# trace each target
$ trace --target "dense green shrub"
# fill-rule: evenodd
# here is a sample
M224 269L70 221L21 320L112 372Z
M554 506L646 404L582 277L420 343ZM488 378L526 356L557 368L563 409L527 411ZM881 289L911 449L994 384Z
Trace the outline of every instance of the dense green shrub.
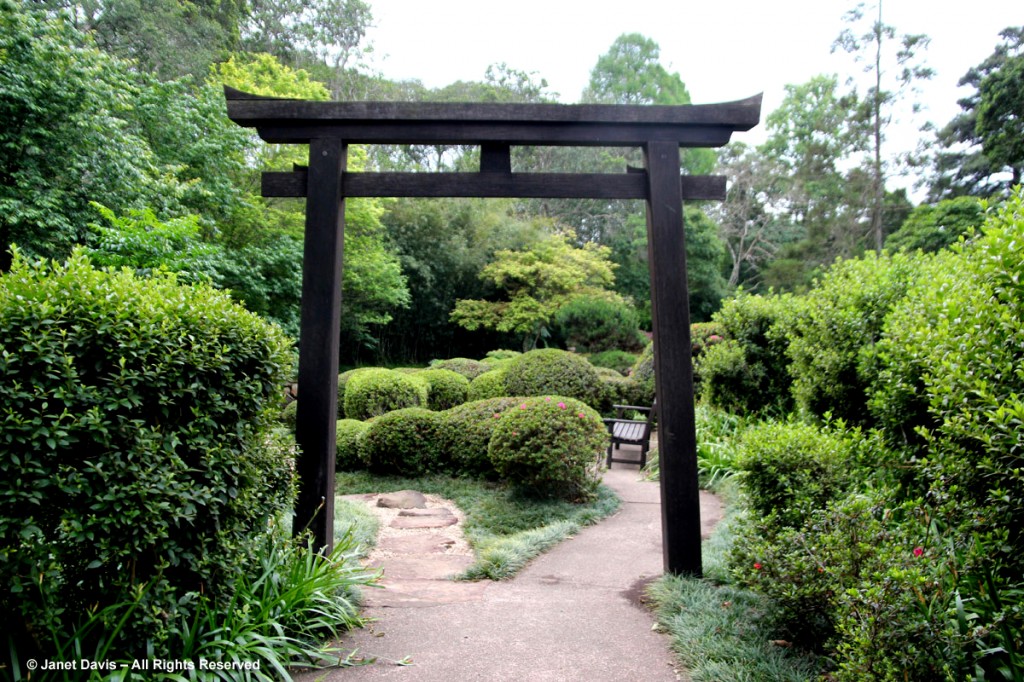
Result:
M466 402L469 390L470 382L466 377L451 370L439 369L429 369L418 372L415 376L426 382L428 389L428 398L427 407L432 410L439 411L447 409Z
M496 369L482 374L473 379L470 383L467 399L471 401L482 400L488 398L500 397L506 395L507 391L505 385L505 371L502 369Z
M505 370L505 383L508 395L525 396L559 395L577 399L595 407L600 407L604 396L600 379L594 367L582 356L556 349L539 349L528 352L512 360Z
M737 413L784 412L791 408L790 377L787 369L789 360L786 354L787 341L775 326L794 304L792 296L769 296L751 295L741 291L736 296L724 302L722 308L713 316L718 329L702 329L694 335L703 338L701 352L694 361L702 397L711 404ZM713 341L714 337L724 335L726 340Z
M650 342L644 349L629 372L630 384L625 393L628 398L625 402L629 404L644 406L653 404L655 397L655 375L653 342Z
M604 351L590 355L588 359L591 364L598 368L606 368L614 370L625 377L637 360L638 355L624 351L615 349Z
M745 496L753 513L766 517L771 515L775 523L789 527L798 527L813 510L822 509L828 501L843 494L848 484L848 468L852 459L852 444L842 431L826 430L809 424L767 422L750 428L743 433L736 465L740 472Z
M885 248L890 251L904 250L911 251L920 249L925 252L936 252L955 243L963 236L981 226L985 219L983 203L976 197L968 195L940 201L934 205L922 204L913 210L900 228L886 238Z
M691 324L691 355L695 363L696 363L707 348L723 341L727 334L725 326L720 322L713 319L712 321L696 323Z
M518 398L496 397L468 402L450 409L442 413L442 423L438 433L438 447L456 474L490 478L497 476L488 454L488 448L498 416L503 412L520 404L522 400Z
M412 376L380 368L361 370L350 377L345 390L345 414L348 419L364 420L403 408L426 406L428 402L428 392L426 383Z
M464 358L451 358L443 360L435 360L430 363L430 369L444 369L456 372L471 381L478 376L483 373L493 369L492 365L485 362Z
M336 428L336 469L342 471L358 470L366 468L368 463L361 446L362 437L370 424L366 422L350 419L342 419L337 421Z
M361 454L368 462L372 473L411 476L419 476L429 472L438 472L446 468L446 463L441 460L441 451L438 445L438 432L443 420L440 413L416 407L396 410L372 419L360 441Z
M931 497L942 505L942 513L947 522L965 524L965 531L991 536L992 561L1005 563L1007 575L1024 571L1024 509L1019 502L1024 498L1024 392L1024 289L1019 278L1024 269L1024 199L1019 193L991 215L981 235L940 255L886 321L885 337L879 344L880 369L871 404L892 442L907 442L924 462L920 469L931 484Z
M497 361L499 362L504 360L508 360L519 356L521 352L513 350L503 349L497 349L487 352L483 361L489 363Z
M348 382L355 374L376 368L364 367L348 370L339 374L337 384L337 415L339 419L345 418L345 410L344 406L345 400L345 393Z
M876 371L875 345L881 337L884 319L905 293L920 271L924 256L904 253L876 255L872 252L859 259L836 262L818 283L804 298L800 307L785 323L785 332L789 341L790 371L793 377L793 393L799 407L820 418L828 413L853 425L870 425L867 390L874 383Z
M283 426L293 433L295 432L298 406L297 400L293 400L286 405L279 415L279 419Z
M288 341L279 330L233 303L227 295L204 286L180 287L172 277L135 278L131 273L97 271L79 251L64 265L25 262L17 257L11 270L0 278L0 504L0 581L8 587L0 598L0 616L22 652L38 651L38 638L52 628L60 632L89 608L113 606L145 588L144 607L133 612L125 632L129 649L162 632L189 591L202 591L218 599L229 597L231 581L252 562L252 541L266 530L268 521L290 505L293 495L290 437L270 431L279 410L279 392L289 360Z
M546 396L523 399L519 405L499 414L489 446L489 456L499 475L511 483L541 496L555 497L572 501L592 499L600 479L599 456L609 444L607 430L599 414L583 402L567 397Z
M641 350L645 338L640 331L639 316L634 307L626 301L587 296L574 298L560 308L555 316L554 325L557 334L568 348L572 348L581 353L597 353L610 350Z

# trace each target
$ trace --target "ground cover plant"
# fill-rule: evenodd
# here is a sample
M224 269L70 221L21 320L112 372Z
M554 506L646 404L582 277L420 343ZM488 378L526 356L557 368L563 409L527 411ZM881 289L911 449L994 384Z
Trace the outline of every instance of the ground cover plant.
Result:
M499 483L433 474L418 477L378 476L363 472L338 472L336 484L339 493L350 494L391 492L406 489L414 489L452 500L466 515L464 530L478 560L463 574L465 579L505 579L511 577L534 557L587 525L593 524L618 509L619 500L608 488L600 486L591 501L577 503L551 498L541 498Z

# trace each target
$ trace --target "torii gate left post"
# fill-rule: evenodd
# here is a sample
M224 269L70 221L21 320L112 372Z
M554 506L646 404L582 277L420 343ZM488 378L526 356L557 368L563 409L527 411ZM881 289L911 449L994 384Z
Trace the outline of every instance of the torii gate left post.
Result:
M725 177L680 175L679 147L722 147L734 132L750 130L760 119L761 96L720 104L676 106L316 102L259 97L225 87L229 117L239 125L256 128L261 138L272 143L309 144L309 169L263 174L263 197L307 197L304 250L297 425L299 492L293 526L295 532L312 531L316 545L327 554L333 549L333 533L338 356L344 235L344 201L346 197L485 197L639 199L646 200L661 474L663 553L666 572L701 576L699 496L682 201L725 199ZM348 173L346 169L347 144L431 144L480 145L480 171L467 173ZM512 173L510 149L514 146L617 146L642 148L646 168L613 174Z

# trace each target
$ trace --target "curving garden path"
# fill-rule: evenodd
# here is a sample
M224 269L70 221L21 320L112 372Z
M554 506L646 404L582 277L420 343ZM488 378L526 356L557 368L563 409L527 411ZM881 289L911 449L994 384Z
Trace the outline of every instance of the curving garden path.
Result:
M358 648L360 656L377 661L365 666L296 675L297 680L314 681L406 680L412 682L448 682L470 680L562 681L675 681L687 678L676 666L668 637L653 630L654 616L643 603L643 586L662 573L659 484L639 480L638 467L618 464L603 477L624 502L618 512L540 556L510 581L453 582L447 576L461 571L470 561L450 533L458 528L458 510L446 510L443 501L428 500L428 509L401 517L426 526L417 533L392 532L381 539L382 553L370 557L384 565L384 588L367 594L367 615L377 621L349 635L340 644L347 649ZM705 537L721 517L721 502L712 495L701 491L702 525ZM425 519L449 519L448 512L456 522L438 526Z

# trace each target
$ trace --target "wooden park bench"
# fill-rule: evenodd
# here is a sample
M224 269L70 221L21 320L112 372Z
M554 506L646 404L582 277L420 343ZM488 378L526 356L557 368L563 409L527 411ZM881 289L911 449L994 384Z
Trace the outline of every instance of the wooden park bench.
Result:
M610 469L613 462L628 463L637 463L635 459L614 458L614 453L622 444L640 446L640 457L639 462L641 469L645 466L648 452L650 448L650 439L656 415L656 402L649 407L625 405L613 405L617 418L604 419L610 435L610 441L607 454L607 465ZM647 416L642 421L624 418L626 411L639 412Z

